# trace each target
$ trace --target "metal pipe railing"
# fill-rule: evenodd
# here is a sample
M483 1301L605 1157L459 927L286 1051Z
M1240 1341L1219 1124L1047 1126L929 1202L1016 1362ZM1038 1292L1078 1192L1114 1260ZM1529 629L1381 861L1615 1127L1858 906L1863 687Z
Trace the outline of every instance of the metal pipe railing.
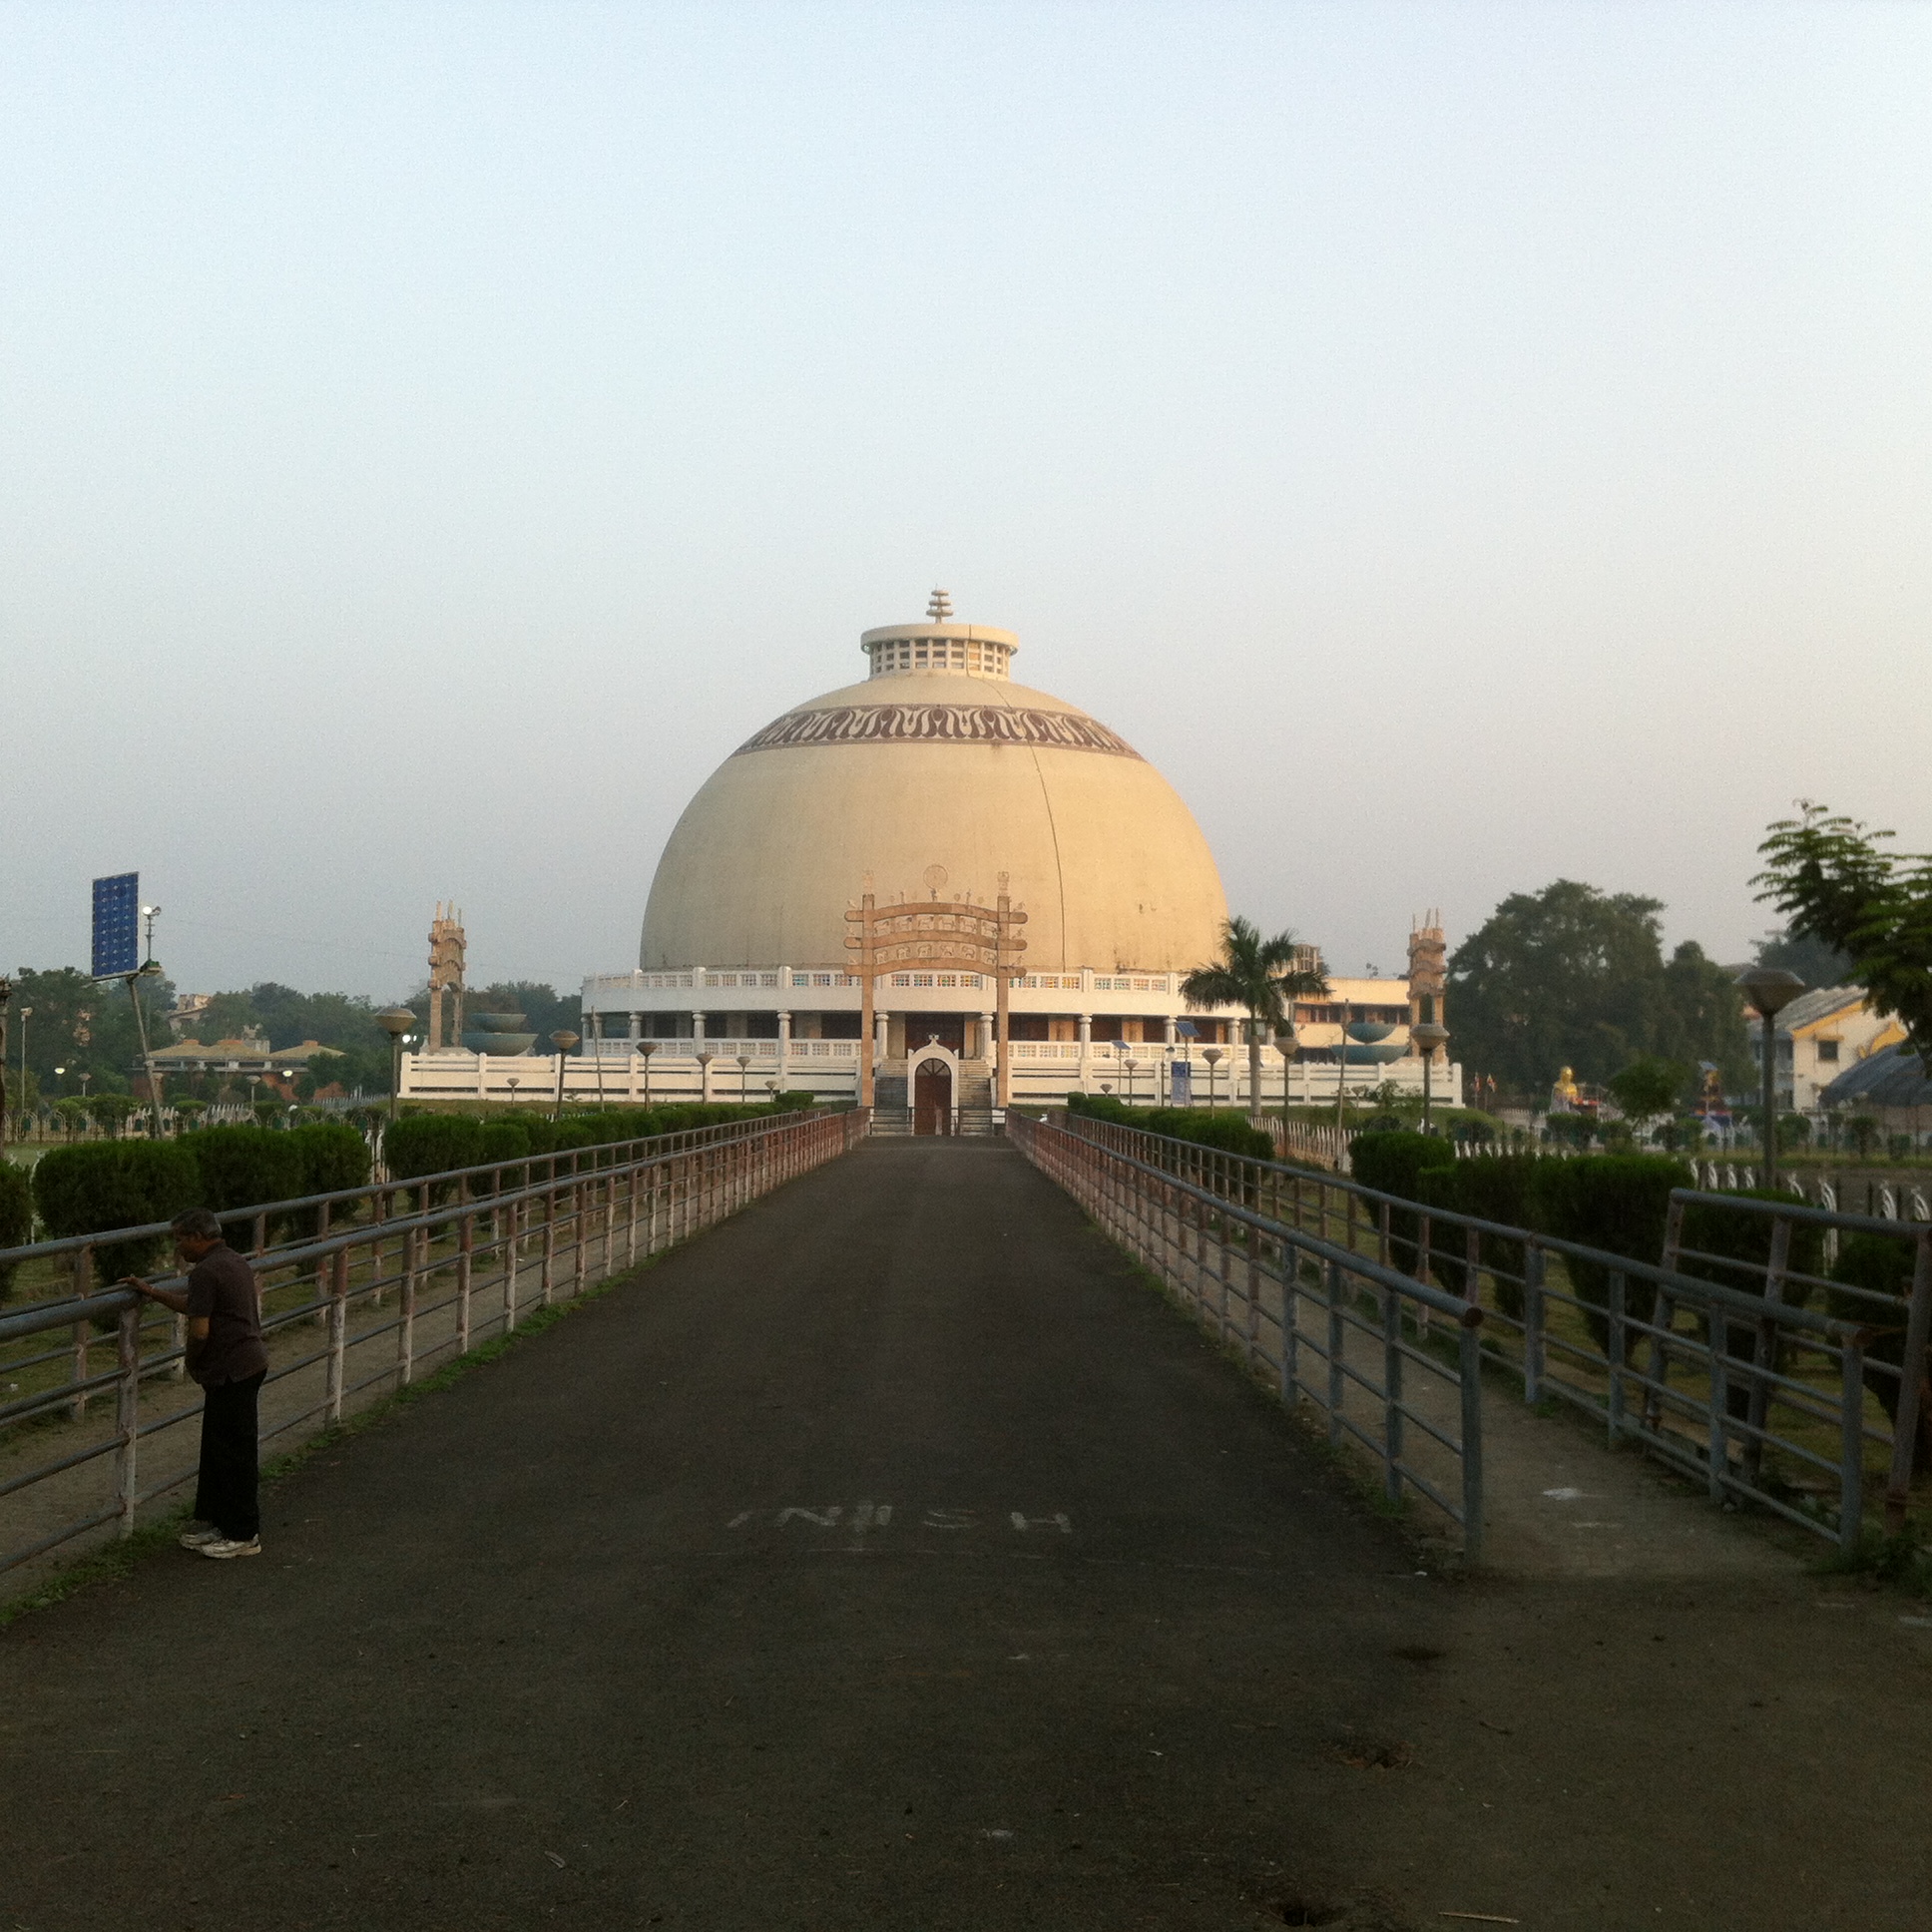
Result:
M1461 1528L1465 1561L1480 1563L1484 1526L1479 1332L1484 1310L1165 1166L1016 1110L1009 1110L1005 1130L1027 1158L1079 1202L1103 1228L1184 1298L1253 1375L1266 1374L1290 1412L1305 1399L1323 1412L1331 1445L1353 1439L1378 1459L1391 1503L1413 1490ZM1456 1338L1448 1360L1431 1345L1427 1316L1445 1316ZM1422 1396L1410 1384L1412 1369L1425 1378ZM1421 1436L1420 1457L1412 1446L1410 1428Z
M1632 1441L1705 1483L1710 1495L1748 1501L1849 1549L1863 1531L1868 1449L1887 1464L1887 1513L1897 1526L1912 1475L1917 1401L1932 1314L1932 1228L1786 1204L1681 1192L1673 1199L1672 1231L1688 1203L1916 1240L1918 1259L1910 1296L1864 1296L1871 1319L1845 1320L1778 1298L1765 1282L1755 1293L1685 1272L1669 1233L1664 1260L1652 1262L1389 1195L1332 1174L1261 1161L1076 1115L1066 1130L1174 1173L1221 1198L1272 1203L1277 1213L1354 1251L1366 1241L1385 1267L1405 1261L1415 1279L1459 1278L1458 1300L1486 1308L1482 1356L1520 1375L1527 1404L1553 1395L1601 1419L1611 1442ZM1880 1337L1901 1333L1913 1374L1871 1352ZM1600 1300L1579 1290L1592 1278L1604 1283ZM1788 1275L1807 1287L1829 1284L1820 1277Z
M561 1172L562 1154L384 1185L388 1192L422 1189L424 1206L248 1255L264 1300L263 1335L278 1336L320 1318L321 1345L272 1362L264 1388L311 1375L305 1406L263 1418L263 1441L310 1423L338 1421L355 1395L382 1384L405 1388L437 1357L459 1358L490 1333L512 1334L528 1305L548 1306L651 1257L859 1143L870 1127L863 1110L789 1115L580 1152L586 1159ZM112 1523L131 1536L140 1508L194 1476L184 1467L143 1488L140 1479L141 1443L200 1414L198 1402L148 1415L157 1391L179 1377L185 1350L179 1316L149 1316L147 1303L130 1289L110 1288L34 1304L0 1316L0 1345L46 1332L112 1320L117 1343L114 1369L48 1385L0 1408L0 1429L70 1412L78 1421L77 1392L115 1390L115 1421L94 1440L6 1477L0 1498L21 1497L113 1457L113 1500L81 1496L82 1514L0 1552L1 1573ZM362 1374L367 1348L394 1336L390 1357ZM544 1177L505 1189L503 1176L542 1165ZM297 1204L268 1204L250 1212L264 1218ZM395 1313L377 1316L390 1289L397 1295ZM495 1290L496 1305L478 1314L478 1296ZM474 1194L469 1183L488 1174L491 1192ZM44 1363L67 1353L66 1349L29 1358ZM451 1186L452 1199L432 1198L441 1185Z

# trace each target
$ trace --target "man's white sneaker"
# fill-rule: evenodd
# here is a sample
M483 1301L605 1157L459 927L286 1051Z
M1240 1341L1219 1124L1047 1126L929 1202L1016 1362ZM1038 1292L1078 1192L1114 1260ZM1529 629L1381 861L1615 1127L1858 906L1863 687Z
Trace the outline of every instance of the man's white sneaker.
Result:
M191 1528L178 1539L181 1548L192 1551L199 1550L213 1543L225 1540L223 1532L217 1527L210 1524Z
M199 1553L206 1557L219 1560L257 1556L262 1552L259 1537L243 1540L221 1537L218 1532L217 1540L199 1545Z

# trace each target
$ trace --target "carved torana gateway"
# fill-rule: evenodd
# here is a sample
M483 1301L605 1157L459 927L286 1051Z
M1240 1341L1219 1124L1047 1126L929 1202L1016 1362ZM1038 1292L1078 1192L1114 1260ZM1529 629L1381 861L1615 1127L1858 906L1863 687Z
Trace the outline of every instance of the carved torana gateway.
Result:
M995 988L997 1106L1008 1106L1011 1094L1010 985L1027 943L1016 930L1027 921L1026 911L1012 907L1003 873L998 898L990 908L970 899L940 902L936 892L947 881L943 867L928 867L929 900L878 905L870 886L847 910L845 918L855 929L844 941L853 958L847 970L862 981L859 1056L859 1105L874 1105L873 1052L876 978L909 966L953 966L993 976Z

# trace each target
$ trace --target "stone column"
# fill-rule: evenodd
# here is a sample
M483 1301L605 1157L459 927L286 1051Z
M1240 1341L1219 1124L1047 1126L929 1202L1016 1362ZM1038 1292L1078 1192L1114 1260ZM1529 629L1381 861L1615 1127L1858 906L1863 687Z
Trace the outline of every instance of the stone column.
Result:
M784 1088L787 1076L792 1014L787 1010L780 1010L777 1015L778 1037L778 1073L780 1090Z
M996 1021L994 1014L984 1013L979 1016L980 1036L980 1058L989 1062L994 1060L996 1043L995 1036Z
M706 1038L705 1023L705 1015L702 1011L694 1009L693 1016L693 1038L695 1043L702 1044ZM696 1044L693 1052L697 1051Z
M889 1014L881 1009L875 1009L874 1018L874 1049L875 1061L882 1061L888 1057L889 1035Z
M1176 1028L1176 1019L1171 1015L1164 1018L1163 1025L1163 1044L1171 1047L1177 1044L1178 1038Z

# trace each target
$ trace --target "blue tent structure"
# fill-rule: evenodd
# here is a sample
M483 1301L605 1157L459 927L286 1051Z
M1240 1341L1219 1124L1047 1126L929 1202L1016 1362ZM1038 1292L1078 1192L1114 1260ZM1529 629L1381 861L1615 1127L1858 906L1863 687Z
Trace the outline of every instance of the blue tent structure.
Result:
M1915 1050L1902 1043L1878 1051L1839 1074L1819 1096L1820 1104L1827 1110L1849 1105L1892 1110L1932 1109L1932 1082Z

